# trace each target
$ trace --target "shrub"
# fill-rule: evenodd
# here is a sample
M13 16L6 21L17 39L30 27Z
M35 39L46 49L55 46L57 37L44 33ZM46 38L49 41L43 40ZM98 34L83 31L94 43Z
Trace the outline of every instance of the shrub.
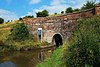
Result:
M69 47L66 51L65 58L66 58L65 62L66 60L66 66L69 67L99 67L100 65L100 16L95 16L89 19L84 19L86 20L82 19L84 20L79 20L76 26L77 26L76 32L75 30L72 37L73 38L70 38L68 42L70 46Z
M86 4L85 4L80 8L83 10L87 9L94 8L96 4L95 5L95 0L94 1L92 0L93 1L89 0L91 1L87 0Z
M73 11L72 7L68 7L65 12L68 13L72 13Z
M4 43L1 39L0 42L0 46L4 45Z
M23 23L18 23L12 27L10 37L11 38L16 41L22 41L28 38L29 34L29 32L26 25Z
M0 24L4 23L4 19L2 18L0 18Z

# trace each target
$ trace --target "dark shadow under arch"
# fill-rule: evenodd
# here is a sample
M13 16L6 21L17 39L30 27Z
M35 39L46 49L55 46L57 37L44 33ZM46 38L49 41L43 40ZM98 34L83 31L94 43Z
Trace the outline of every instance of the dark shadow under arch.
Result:
M52 42L56 44L57 48L58 47L63 44L61 35L59 34L55 34L53 37L53 38Z

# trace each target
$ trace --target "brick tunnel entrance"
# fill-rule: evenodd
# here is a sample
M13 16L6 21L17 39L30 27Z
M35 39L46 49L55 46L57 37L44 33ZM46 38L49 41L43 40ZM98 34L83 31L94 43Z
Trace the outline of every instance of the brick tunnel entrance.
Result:
M53 40L52 41L54 45L55 43L57 47L58 47L63 44L62 42L62 38L60 34L56 34L53 36Z

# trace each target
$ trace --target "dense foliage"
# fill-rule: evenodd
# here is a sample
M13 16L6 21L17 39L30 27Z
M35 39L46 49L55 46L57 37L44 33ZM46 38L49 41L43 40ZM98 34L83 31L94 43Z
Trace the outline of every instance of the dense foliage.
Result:
M81 10L77 8L73 10L73 12L77 12Z
M83 5L81 9L83 10L88 9L95 7L95 5L96 5L94 1L90 1L88 0L86 4Z
M0 18L0 24L4 23L4 19L2 18Z
M18 41L22 41L28 38L29 34L29 32L26 25L23 23L17 23L16 26L15 24L11 30L11 34L10 37L14 40Z
M73 11L72 7L68 7L65 12L68 13L72 13Z
M37 17L45 17L49 15L48 13L50 13L46 10L43 10L43 11L36 13Z
M67 50L66 51L65 55L66 61L65 59L66 63L66 66L69 67L99 67L100 65L100 16L95 16L89 19L82 19L78 20L78 22L76 26L76 32L75 30L71 39L70 37L69 43L68 41L69 46Z
M34 16L33 15L29 15L24 17L22 18L34 18Z

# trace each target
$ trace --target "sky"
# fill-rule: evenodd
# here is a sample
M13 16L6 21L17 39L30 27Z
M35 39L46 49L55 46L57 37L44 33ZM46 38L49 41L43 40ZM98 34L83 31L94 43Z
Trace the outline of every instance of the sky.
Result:
M75 8L79 8L84 4L86 3L86 0L0 0L0 17L4 19L6 21L11 20L15 20L20 18L21 17L27 16L30 15L34 15L36 18L36 14L38 11L47 10L49 11L49 14L60 13L61 11L65 11L66 8L71 7L74 9ZM96 0L96 3L100 2L100 0Z

